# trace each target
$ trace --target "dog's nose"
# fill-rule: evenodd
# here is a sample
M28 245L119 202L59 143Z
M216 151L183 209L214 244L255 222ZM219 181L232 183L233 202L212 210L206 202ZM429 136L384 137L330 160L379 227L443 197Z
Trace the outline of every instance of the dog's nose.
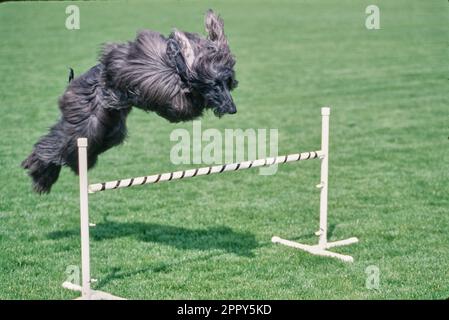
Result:
M235 105L234 104L233 102L229 107L228 109L228 113L230 114L234 114L237 113L237 109Z

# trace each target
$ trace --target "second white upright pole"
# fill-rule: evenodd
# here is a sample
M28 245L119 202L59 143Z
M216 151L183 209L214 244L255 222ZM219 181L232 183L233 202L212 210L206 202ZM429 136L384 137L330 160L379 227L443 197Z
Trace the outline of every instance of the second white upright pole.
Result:
M81 138L77 139L78 149L79 181L80 185L80 216L81 238L82 281L82 298L89 300L91 299L90 276L90 256L89 233L89 224L88 201L88 187L87 164L87 150L88 142L86 138Z
M320 211L319 242L319 246L324 248L327 244L327 224L328 190L328 172L329 150L329 125L330 107L325 107L321 109L322 121L322 126L321 149L323 155L321 159L321 180L320 185L321 189L320 196Z

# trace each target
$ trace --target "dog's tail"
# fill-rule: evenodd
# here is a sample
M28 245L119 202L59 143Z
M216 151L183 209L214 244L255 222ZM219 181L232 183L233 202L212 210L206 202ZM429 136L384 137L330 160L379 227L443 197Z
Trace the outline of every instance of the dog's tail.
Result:
M66 147L64 144L65 138L63 134L62 122L60 120L56 125L51 128L49 133L41 138L34 146L34 148L30 155L21 163L21 166L28 171L28 175L32 178L34 191L41 194L50 192L52 186L58 179L62 164Z
M70 66L69 70L69 74L68 83L70 83L74 78L74 71Z

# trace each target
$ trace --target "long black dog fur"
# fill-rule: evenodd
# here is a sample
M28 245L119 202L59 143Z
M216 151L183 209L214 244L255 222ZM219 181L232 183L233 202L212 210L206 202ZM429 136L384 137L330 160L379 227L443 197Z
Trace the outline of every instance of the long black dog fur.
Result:
M167 37L157 32L146 30L139 32L135 40L120 44L107 44L103 46L98 64L85 73L69 82L67 89L59 99L59 107L62 114L58 122L35 144L32 152L22 163L22 167L27 170L33 181L33 189L39 193L48 193L58 178L62 166L69 166L74 173L78 174L77 147L77 137L87 137L89 142L88 151L88 169L95 165L99 154L123 142L127 134L126 119L133 106L148 112L153 111L171 122L187 121L200 117L206 109L212 109L216 116L236 113L236 107L229 92L237 86L234 69L235 60L230 51L224 31L224 24L222 19L210 10L205 15L206 38L194 33L182 32L175 30Z

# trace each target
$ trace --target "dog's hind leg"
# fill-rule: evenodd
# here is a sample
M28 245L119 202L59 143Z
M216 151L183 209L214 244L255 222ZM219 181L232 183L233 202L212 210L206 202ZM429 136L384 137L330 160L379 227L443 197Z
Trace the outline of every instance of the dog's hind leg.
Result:
M62 123L61 121L52 127L49 133L41 138L35 145L31 154L22 162L21 166L25 169L27 169L29 174L33 181L33 189L39 193L46 193L50 192L52 186L58 179L62 164L60 159L61 149L63 146L63 138Z
M119 144L123 141L126 135L126 117L130 110L107 110L100 107L94 112L90 112L89 116L80 118L78 122L74 124L69 122L62 117L58 123L51 128L49 133L41 138L34 146L32 153L21 163L22 167L28 170L29 175L33 181L33 189L38 193L49 193L53 184L57 181L62 166L69 166L75 174L78 174L77 138L81 137L85 137L89 139L88 157L88 169L92 168L95 164L99 155L110 148Z
M53 126L48 134L44 136L36 143L32 152L22 163L22 167L27 170L33 181L33 189L39 193L49 193L52 186L57 180L62 166L69 166L74 173L78 174L77 138L84 137L89 139L88 156L88 167L92 168L95 164L99 154L120 143L126 138L126 118L131 109L126 100L122 102L117 97L114 91L101 87L100 80L101 66L97 66L70 82L66 91L59 101L59 105L62 115L58 123Z

